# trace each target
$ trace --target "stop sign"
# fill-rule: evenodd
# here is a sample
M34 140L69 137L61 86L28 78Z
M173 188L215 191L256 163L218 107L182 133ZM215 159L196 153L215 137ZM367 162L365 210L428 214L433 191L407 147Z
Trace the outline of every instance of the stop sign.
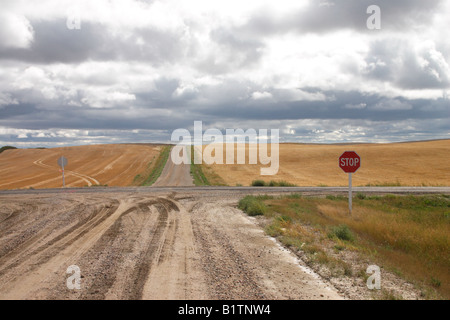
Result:
M360 157L356 152L352 151L345 151L339 158L339 165L342 170L347 173L353 173L357 171L360 166L361 161Z

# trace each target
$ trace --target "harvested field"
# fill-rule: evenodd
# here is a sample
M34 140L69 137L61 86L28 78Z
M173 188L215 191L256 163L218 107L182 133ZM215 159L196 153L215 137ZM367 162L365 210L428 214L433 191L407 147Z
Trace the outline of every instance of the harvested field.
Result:
M353 186L448 186L450 182L450 140L435 141L383 144L328 145L286 144L280 144L280 165L278 173L273 176L261 176L260 172L261 164L249 165L248 155L249 145L245 145L246 151L246 165L230 164L226 165L214 164L210 166L230 187L239 184L246 186L251 184L253 180L261 179L267 182L271 180L288 182L300 186L348 186L348 176L338 166L338 158L344 151L353 150L357 152L361 158L361 167L353 176ZM235 145L235 156L239 147L241 151L244 145Z
M156 145L142 145L112 144L110 145L102 145L80 146L46 149L28 149L6 150L0 154L0 172L2 179L0 183L0 189L33 188L53 188L62 186L62 175L56 159L64 155L68 160L68 164L65 169L66 187L79 187L100 185L117 186L132 186L135 176L147 170L149 164L159 153L161 148Z

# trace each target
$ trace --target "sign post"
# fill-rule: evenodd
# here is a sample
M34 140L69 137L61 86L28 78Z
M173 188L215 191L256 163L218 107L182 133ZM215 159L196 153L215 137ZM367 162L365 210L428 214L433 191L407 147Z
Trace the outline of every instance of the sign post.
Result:
M349 178L349 197L348 195L349 201L349 212L351 215L352 211L352 173L350 173L348 174Z
M62 169L63 186L64 189L65 185L65 180L64 167L67 166L68 162L67 158L66 158L63 156L62 156L57 160L58 164Z
M349 174L349 212L351 215L352 211L352 173L356 172L359 169L361 162L360 156L355 152L353 151L345 151L339 158L339 165L341 169L345 172Z

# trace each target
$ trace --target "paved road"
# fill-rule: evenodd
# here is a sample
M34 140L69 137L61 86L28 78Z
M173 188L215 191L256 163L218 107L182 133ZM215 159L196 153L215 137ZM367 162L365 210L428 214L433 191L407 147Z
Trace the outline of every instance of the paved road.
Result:
M348 194L348 187L220 187L210 186L206 187L162 186L153 186L151 187L102 187L68 188L38 189L33 190L29 189L7 190L0 190L0 195L19 194L38 194L61 193L148 193L152 194L165 193L177 193L208 194L241 194L268 193L272 194L285 193L301 193L307 195ZM353 187L354 194L358 192L370 194L450 194L450 187Z

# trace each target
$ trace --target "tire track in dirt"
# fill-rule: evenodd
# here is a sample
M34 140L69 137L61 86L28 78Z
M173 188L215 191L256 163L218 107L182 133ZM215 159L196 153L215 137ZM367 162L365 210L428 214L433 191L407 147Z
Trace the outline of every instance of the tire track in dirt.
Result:
M24 242L14 250L8 252L0 258L0 276L3 280L0 286L0 299L34 297L75 298L86 299L103 299L107 298L138 299L142 297L147 278L153 269L158 269L171 257L179 226L177 214L180 210L174 201L164 198L145 198L131 197L124 200L112 200L112 204L102 205L83 219L64 229L61 225L58 230L49 230L58 227L51 224ZM85 288L82 293L68 292L65 286L65 268L73 263L78 264L86 271L85 280L88 276L92 281L85 281ZM94 203L94 199L84 199ZM90 259L83 259L86 255ZM51 220L52 216L46 219Z
M92 186L93 184L100 185L100 182L94 178L93 177L82 174L81 173L65 169L65 173L69 174L81 179L86 182L88 186ZM43 159L39 159L33 162L33 164L34 164L41 167L58 171L59 169L56 167L49 165L43 163ZM34 184L30 186L34 188L35 188L45 184L49 182L49 181L53 181L61 179L61 177L56 177L54 178L45 180ZM73 182L72 184L68 184L68 186L75 184Z
M57 231L52 232L55 226L51 225L38 233L6 254L0 257L0 276L4 274L8 269L18 267L23 263L39 255L34 263L37 266L44 263L51 258L54 253L59 251L70 245L85 235L90 230L108 218L111 214L117 210L119 203L117 200L111 200L112 203L105 206L100 209L94 210L94 212L71 227L59 234ZM11 265L4 261L14 261ZM37 240L44 238L44 241Z
M146 200L143 202L139 202L125 211L119 219L107 230L102 238L91 248L87 254L90 261L81 261L80 264L85 267L89 264L87 277L94 280L89 281L85 284L86 288L79 298L82 299L105 299L108 295L109 299L118 298L125 298L133 294L131 290L136 290L135 286L139 281L141 273L146 273L143 269L141 261L144 259L143 248L148 241L142 242L138 240L149 240L145 233L153 238L158 237L161 232L161 220L164 220L164 211L156 210L158 206L158 200ZM140 223L132 223L137 219ZM133 289L129 289L130 283Z
M60 286L59 288L53 288L51 296L56 299L63 297L70 299L140 299L142 288L150 270L152 261L164 261L166 254L173 244L174 238L170 235L172 230L176 229L176 223L168 218L170 212L175 212L176 208L172 202L164 198L144 198L132 197L133 205L126 210L91 248L76 263L83 270L84 278L81 292L69 292ZM59 282L63 283L64 279L62 276Z
M76 260L98 240L130 206L128 201L121 201L115 210L101 210L100 214L95 215L94 218L80 228L57 241L51 246L42 250L33 257L27 259L24 266L16 266L15 271L12 275L9 275L9 280L3 282L0 286L0 299L21 299L30 295L30 288L37 288L34 296L39 297L39 291L45 288L45 282L53 283L47 279L55 275L55 270L63 269L71 265L70 261ZM7 272L11 268L3 266L3 272Z
M219 200L213 203L202 200L193 206L193 224L198 246L201 252L202 263L212 299L252 299L341 299L340 295L329 285L307 268L291 253L283 248L270 238L264 235L263 231L238 209L234 208L235 201Z
M144 252L142 259L143 262L135 268L133 276L134 280L134 286L129 296L129 298L134 300L142 298L145 283L148 276L153 265L158 262L162 252L168 227L169 210L174 210L179 211L178 207L168 200L165 199L165 202L154 204L159 213L155 231Z
M16 210L11 209L10 208L9 213L3 212L0 215L0 225L4 225L4 222L10 219L16 214L20 211L16 209Z
M216 198L212 201L211 195L195 196L188 193L112 193L107 196L93 192L88 194L37 195L27 198L23 211L16 211L23 202L20 196L11 196L11 204L1 207L0 219L10 217L0 224L0 230L6 234L0 241L0 299L160 299L164 300L193 299L263 299L340 298L337 294L326 286L321 280L305 272L292 257L281 249L239 210L235 208L236 199ZM65 284L69 276L66 272L69 265L78 265L81 270L81 290L69 290Z
M50 229L49 225L51 225L54 215L58 213L58 210L54 211L53 214L43 216L35 221L34 219L30 219L30 216L34 216L39 209L39 203L25 203L19 208L14 208L12 214L0 224L1 239L3 244L0 248L0 265L3 257L15 251L20 250L28 243L34 243L34 240L37 240L49 233L51 229Z
M23 203L19 206L14 203L9 203L1 209L11 211L6 215L2 212L3 218L0 223L0 238L4 236L13 226L26 218L24 214L21 215L21 213L26 212L29 206L36 208L36 204ZM32 209L27 212L32 213L33 211Z
M205 280L205 276L201 270L200 259L195 247L190 213L184 208L182 204L172 199L169 199L177 209L169 211L167 226L164 234L159 241L156 252L153 257L151 266L140 296L140 298L146 300L163 299L167 300L182 299L207 299L207 290Z
M203 215L200 219L196 219L196 223L193 224L195 238L202 253L202 262L205 274L207 278L209 293L212 298L221 300L226 299L253 300L268 299L259 284L251 267L243 256L237 251L233 247L228 236L222 232L219 228L208 223ZM200 203L193 206L194 212L200 208L205 209Z

